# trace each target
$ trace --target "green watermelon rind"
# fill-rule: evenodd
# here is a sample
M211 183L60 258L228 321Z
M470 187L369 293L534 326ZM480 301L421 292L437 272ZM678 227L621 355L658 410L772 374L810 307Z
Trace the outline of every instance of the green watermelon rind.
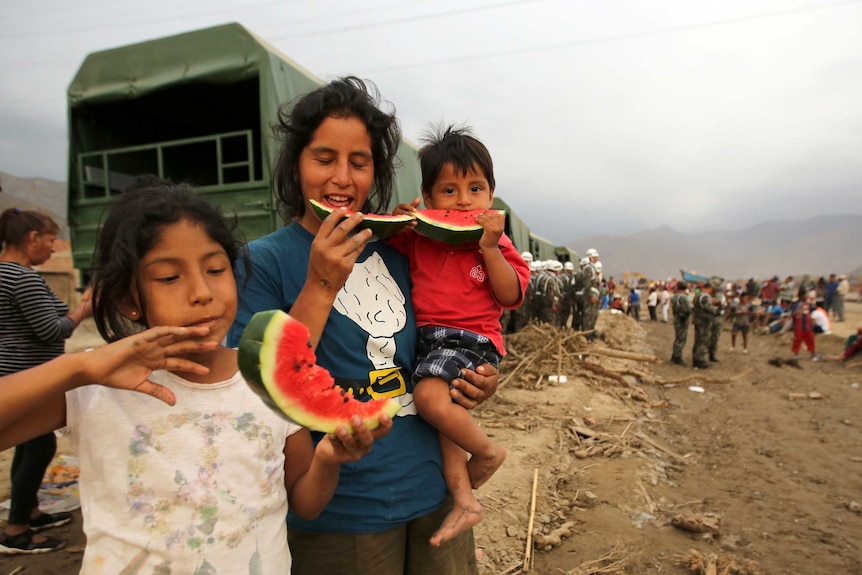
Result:
M348 413L332 416L317 416L291 402L277 384L273 375L277 372L277 354L284 327L288 322L297 321L281 310L270 310L256 313L246 327L241 337L238 354L238 359L240 370L249 386L264 402L267 406L287 420L311 430L332 433L341 425L351 434L352 428L349 421L353 414ZM384 413L392 417L400 410L401 406L394 400L388 398L384 400L376 400L380 408L375 412L361 416L369 430L379 426L379 416ZM369 402L362 402L367 406Z
M363 214L363 220L354 230L354 232L369 228L372 232L372 237L370 241L374 241L384 239L393 235L399 232L409 225L415 219L411 216L406 214L400 215L389 215ZM309 202L317 216L322 220L332 213L332 209L310 198Z
M417 222L416 231L425 236L438 241L454 245L475 242L480 240L484 230L479 224L464 225L448 223L432 216L447 213L455 213L462 217L477 216L482 213L498 213L505 214L505 210L475 210L460 212L456 210L422 210L414 212Z

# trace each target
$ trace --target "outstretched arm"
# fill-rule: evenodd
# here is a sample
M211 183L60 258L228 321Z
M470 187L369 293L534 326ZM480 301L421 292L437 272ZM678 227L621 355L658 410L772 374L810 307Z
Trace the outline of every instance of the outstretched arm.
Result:
M189 328L164 326L157 327L90 351L63 355L39 366L0 378L0 451L42 434L50 432L65 425L65 392L81 386L96 383L120 389L128 389L149 394L173 406L175 399L170 391L147 380L152 371L159 369L206 374L208 369L180 355L211 350L218 346L218 342L203 342L196 339L207 334L209 330L204 327Z

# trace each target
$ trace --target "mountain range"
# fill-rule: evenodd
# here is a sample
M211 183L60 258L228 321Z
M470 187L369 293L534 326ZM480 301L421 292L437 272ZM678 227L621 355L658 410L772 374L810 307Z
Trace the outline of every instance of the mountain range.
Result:
M68 239L67 218L67 203L66 199L67 187L65 183L41 178L20 178L0 171L0 184L2 184L2 193L0 193L0 212L13 207L21 209L36 210L44 212L51 216L61 228L60 237Z
M603 267L603 276L621 278L624 272L639 273L649 278L660 279L679 276L682 270L706 276L716 275L728 279L766 278L776 275L780 277L807 275L817 277L835 273L859 274L862 269L862 215L816 216L803 221L767 221L742 230L681 233L665 226L620 236L596 235L581 238L566 245L582 255L590 247L598 250Z

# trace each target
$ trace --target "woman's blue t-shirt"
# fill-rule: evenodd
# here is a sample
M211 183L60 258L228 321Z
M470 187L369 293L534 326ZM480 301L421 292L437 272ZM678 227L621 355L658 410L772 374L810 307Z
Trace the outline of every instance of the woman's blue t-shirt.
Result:
M387 395L403 405L394 419L391 432L375 442L370 453L357 462L343 464L335 497L316 520L307 521L289 513L288 520L290 527L308 531L368 533L386 530L436 510L446 495L437 432L416 414L412 401L411 376L416 360L416 331L412 308L407 260L383 243L377 242L366 246L336 300L316 351L318 363L327 369L342 387L350 388L356 397L366 400ZM237 346L243 329L255 312L272 309L290 310L305 282L313 236L295 222L249 244L250 276L240 264L237 269L238 309L236 319L228 337L228 345ZM322 435L313 433L316 442Z

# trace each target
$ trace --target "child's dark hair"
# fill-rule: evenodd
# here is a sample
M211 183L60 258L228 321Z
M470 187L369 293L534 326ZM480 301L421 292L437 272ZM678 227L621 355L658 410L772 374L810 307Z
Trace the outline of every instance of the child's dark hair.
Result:
M419 140L426 144L419 150L418 155L421 164L422 182L421 188L424 194L429 194L443 166L451 162L454 168L464 176L472 168L481 169L490 186L491 190L495 190L495 182L492 158L486 146L472 135L470 127L449 125L445 129L441 126L429 128Z
M34 210L22 210L18 208L10 208L0 213L0 247L5 249L11 246L20 246L24 244L29 234L34 231L41 235L47 233L56 235L59 231L59 225L48 215Z
M93 316L100 335L109 343L141 331L143 326L130 322L121 312L121 306L132 305L131 290L134 285L140 295L141 317L146 317L146 302L143 298L138 272L140 261L155 245L166 227L185 220L201 226L210 237L224 248L234 268L243 249L219 211L188 185L161 180L161 183L140 188L131 187L125 189L107 217L101 229L94 258L96 270L93 286Z
M285 221L301 218L306 210L299 175L299 161L301 153L311 140L316 130L325 119L331 117L342 119L357 118L364 124L370 137L374 168L374 182L365 206L361 210L367 213L379 213L387 208L391 199L395 176L395 158L401 138L401 131L392 106L387 103L391 112L381 110L381 99L374 84L352 76L334 80L302 96L292 104L281 106L278 112L278 121L273 127L274 135L281 145L273 170L273 182L280 212Z

